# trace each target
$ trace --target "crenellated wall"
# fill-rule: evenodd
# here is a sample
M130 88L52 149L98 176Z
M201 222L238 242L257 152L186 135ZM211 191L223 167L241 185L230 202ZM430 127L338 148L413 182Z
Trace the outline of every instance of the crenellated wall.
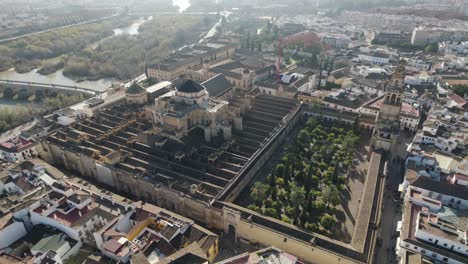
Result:
M283 228L274 228L268 224L276 220L269 219L255 222L247 219L252 212L244 208L238 211L231 209L236 206L226 206L223 201L227 204L235 200L240 193L268 160L294 128L304 112L301 105L281 121L283 125L274 131L268 140L251 158L236 178L232 180L222 193L210 203L194 198L168 186L151 182L137 174L105 164L98 160L72 151L48 141L42 141L39 148L41 157L51 164L58 164L70 170L78 172L82 175L95 181L111 187L116 191L129 194L132 198L140 199L200 222L228 233L234 231L235 238L241 238L265 245L272 245L289 253L296 255L309 263L362 263L368 252L361 253L347 244L321 237L317 238L321 246L317 246L314 241L308 241L316 238L314 234L305 234L296 228L283 223L274 224L287 226Z
M259 243L265 245L270 245L308 261L308 263L314 264L331 263L349 264L352 263L361 263L361 262L338 256L338 255L326 250L315 247L310 243L305 243L292 237L286 235L253 223L241 219L237 227L238 236L253 242Z

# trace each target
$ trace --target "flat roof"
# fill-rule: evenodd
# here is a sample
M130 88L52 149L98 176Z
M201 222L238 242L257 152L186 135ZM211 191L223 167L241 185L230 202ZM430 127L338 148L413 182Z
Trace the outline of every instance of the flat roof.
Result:
M443 154L439 152L434 153L434 155L435 158L439 164L440 168L444 170L451 170L455 168L457 168L460 163L457 158L454 157L449 155Z
M376 152L373 152L370 159L369 166L366 178L365 184L357 218L355 227L352 238L351 245L357 249L362 252L364 250L365 244L370 226L371 217L372 211L377 209L373 207L376 194L382 155Z
M434 227L427 223L428 219L425 214L420 213L424 210L424 207L413 203L409 201L407 201L404 207L403 218L405 220L402 225L401 233L401 243L410 243L417 246L454 259L463 263L466 261L466 255L457 252L434 244L417 238L415 237L417 229L424 227L426 232L432 233L433 231L436 232L435 234L444 236L449 234L440 234L439 231L444 232L439 229L439 230L433 230ZM423 218L418 224L417 220L419 214Z
M168 87L172 85L172 82L168 81L163 81L146 88L146 91L149 93L153 93L161 89Z

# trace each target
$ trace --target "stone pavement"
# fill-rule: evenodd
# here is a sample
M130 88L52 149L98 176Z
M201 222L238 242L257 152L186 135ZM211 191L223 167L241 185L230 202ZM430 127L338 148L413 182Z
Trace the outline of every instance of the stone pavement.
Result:
M396 263L395 247L396 245L396 232L397 222L401 220L401 201L396 203L392 201L393 195L392 196L393 191L398 190L398 186L402 182L403 164L398 160L393 161L388 161L389 169L389 173L385 190L383 205L383 211L382 220L380 224L379 236L380 242L376 249L377 251L376 256L378 256L378 264L392 264ZM405 159L407 146L412 140L413 136L405 133L402 133L395 149L396 154Z

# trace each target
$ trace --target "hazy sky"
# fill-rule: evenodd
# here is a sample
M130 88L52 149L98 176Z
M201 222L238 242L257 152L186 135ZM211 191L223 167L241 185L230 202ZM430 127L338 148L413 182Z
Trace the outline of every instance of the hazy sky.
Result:
M179 6L179 11L183 11L189 7L190 5L190 4L189 0L172 0L173 4Z

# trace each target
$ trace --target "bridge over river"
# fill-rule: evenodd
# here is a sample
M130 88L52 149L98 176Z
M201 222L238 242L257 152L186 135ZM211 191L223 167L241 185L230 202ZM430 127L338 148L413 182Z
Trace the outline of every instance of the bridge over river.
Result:
M47 83L34 82L22 81L8 80L0 79L0 85L4 85L11 88L18 88L41 89L55 89L67 91L81 92L84 93L96 95L103 93L102 91L97 91L89 88L79 87L80 86L63 85Z

